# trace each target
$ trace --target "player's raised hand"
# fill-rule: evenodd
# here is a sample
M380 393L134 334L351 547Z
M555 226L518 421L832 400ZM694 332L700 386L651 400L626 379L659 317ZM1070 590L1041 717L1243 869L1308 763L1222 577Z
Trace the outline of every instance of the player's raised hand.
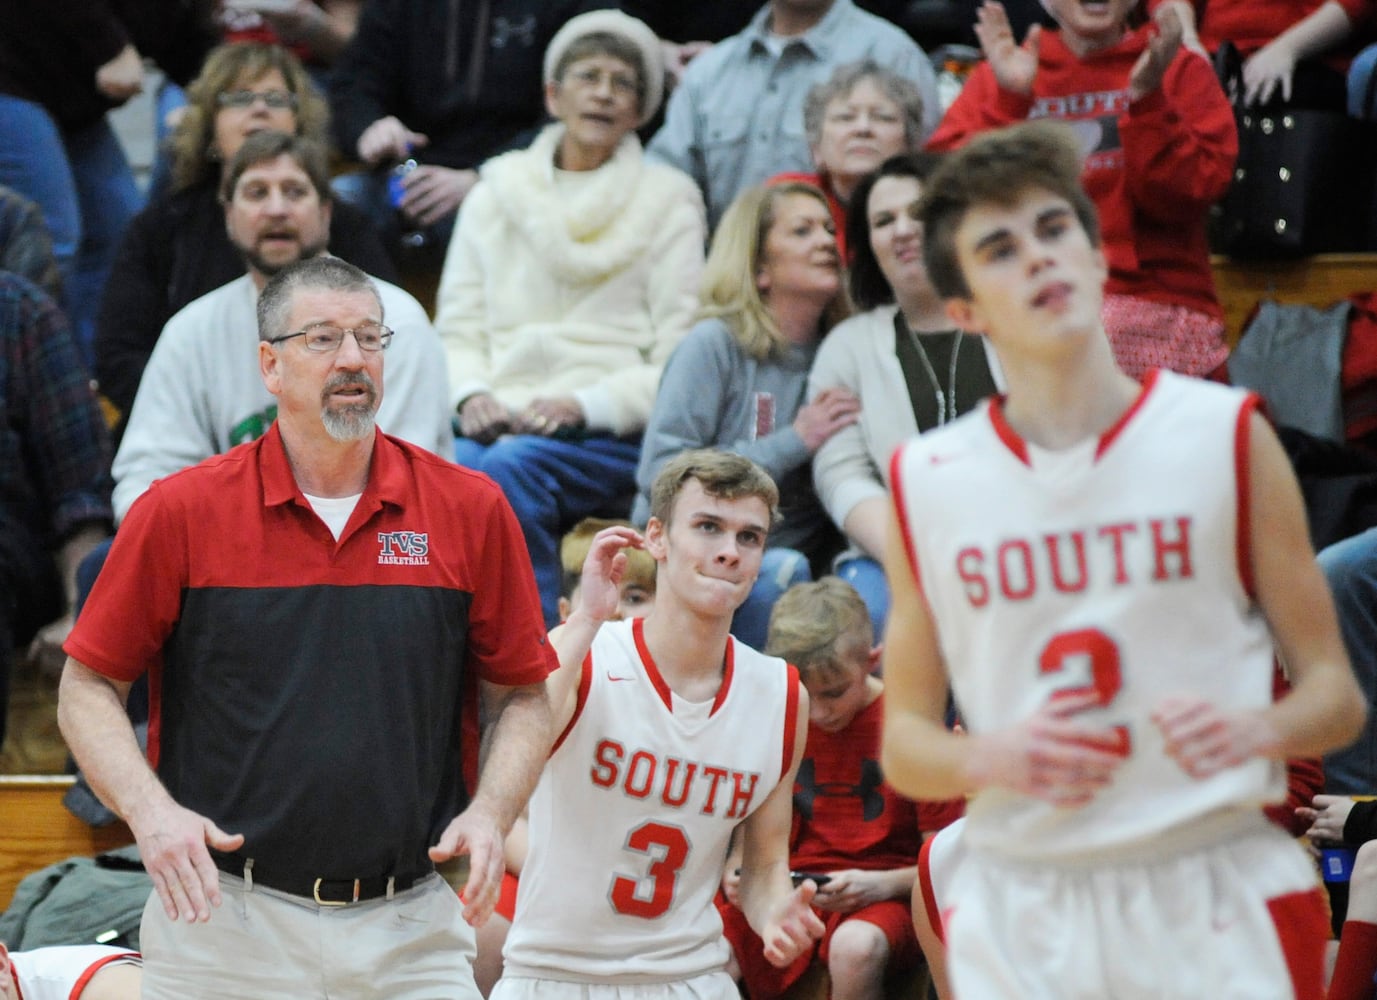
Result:
M785 897L761 933L764 957L774 966L784 969L825 933L825 927L811 905L817 890L816 883L806 880Z
M1041 26L1036 24L1030 27L1022 43L1017 43L1005 9L997 0L988 0L977 9L977 20L974 30L983 52L1001 89L1026 96L1031 94L1038 66Z
M620 585L624 576L627 562L626 548L644 549L644 538L630 526L614 525L601 530L594 536L579 579L577 603L570 614L580 613L595 621L601 622L611 620L617 616L620 600Z
M1113 780L1114 774L1124 758L1121 735L1112 728L1088 725L1074 718L1080 712L1102 705L1098 695L1092 692L1055 698L1020 725L992 733L972 735L968 769L976 787L1002 787L1064 807L1083 806Z
M484 924L495 908L505 870L502 833L494 817L484 811L470 807L450 822L435 845L429 848L428 854L432 861L438 864L464 854L469 855L469 877L459 897L464 905L463 917L472 927Z
M1264 756L1278 744L1278 736L1260 713L1225 713L1205 699L1188 694L1165 697L1151 713L1152 721L1164 735L1166 752L1193 778L1205 778L1257 756Z

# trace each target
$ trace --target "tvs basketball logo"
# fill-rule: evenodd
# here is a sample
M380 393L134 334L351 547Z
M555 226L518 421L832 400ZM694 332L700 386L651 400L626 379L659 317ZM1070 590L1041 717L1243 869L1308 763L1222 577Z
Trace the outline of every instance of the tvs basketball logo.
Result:
M380 545L378 565L429 565L428 553L429 549L428 533L404 531L380 532L378 538Z

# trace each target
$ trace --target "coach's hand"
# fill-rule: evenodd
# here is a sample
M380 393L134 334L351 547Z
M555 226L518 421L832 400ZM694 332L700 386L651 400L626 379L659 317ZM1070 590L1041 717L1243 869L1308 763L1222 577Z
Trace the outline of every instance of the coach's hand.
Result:
M233 852L244 845L243 834L227 834L208 818L179 805L169 797L128 815L128 824L136 839L142 861L169 919L204 922L209 920L212 906L218 907L222 900L219 885L219 873L209 855L207 845L221 852Z
M460 900L464 904L463 917L473 927L481 926L493 912L498 899L504 871L504 838L495 818L486 812L471 806L450 822L435 845L428 850L429 858L437 864L464 854L469 855L469 877L460 894Z

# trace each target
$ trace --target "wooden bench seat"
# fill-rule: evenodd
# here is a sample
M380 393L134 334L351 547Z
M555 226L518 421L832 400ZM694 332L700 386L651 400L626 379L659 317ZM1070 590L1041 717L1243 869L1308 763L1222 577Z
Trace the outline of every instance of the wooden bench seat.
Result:
M8 908L17 885L23 877L48 865L73 856L91 856L133 843L134 837L122 821L100 828L92 828L69 812L62 804L62 797L75 780L69 776L0 775L0 911Z

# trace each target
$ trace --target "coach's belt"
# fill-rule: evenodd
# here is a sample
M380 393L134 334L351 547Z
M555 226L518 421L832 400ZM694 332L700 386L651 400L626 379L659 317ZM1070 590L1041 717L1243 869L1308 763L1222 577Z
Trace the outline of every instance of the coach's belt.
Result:
M287 894L309 898L321 906L343 906L379 898L392 898L395 893L408 890L428 873L406 876L380 876L351 879L286 875L256 868L252 859L245 860L233 856L213 854L214 863L219 870L243 879L250 888L256 883Z

